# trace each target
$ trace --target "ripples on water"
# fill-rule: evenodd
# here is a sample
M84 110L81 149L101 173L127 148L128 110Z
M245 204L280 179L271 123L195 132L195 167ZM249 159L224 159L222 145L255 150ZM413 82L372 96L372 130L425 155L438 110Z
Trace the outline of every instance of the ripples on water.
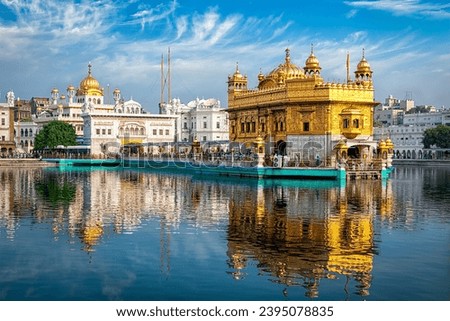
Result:
M91 169L0 169L0 251L2 258L0 265L0 299L7 300L228 300L295 300L310 299L333 300L448 300L448 269L450 168L399 167L388 182L372 181L348 182L345 189L330 181L290 181L213 178L138 170Z

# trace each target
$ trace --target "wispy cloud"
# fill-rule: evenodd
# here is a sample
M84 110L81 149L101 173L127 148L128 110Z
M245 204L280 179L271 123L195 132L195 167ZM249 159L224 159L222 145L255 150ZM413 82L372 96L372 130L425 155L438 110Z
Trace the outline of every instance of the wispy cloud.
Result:
M178 6L177 0L174 0L168 4L164 3L159 4L155 6L151 6L147 4L139 6L139 11L133 14L130 23L140 23L142 31L147 25L151 25L155 22L168 19L175 11Z
M0 57L2 72L11 76L0 79L0 87L25 89L23 78L30 82L29 94L15 92L22 97L47 94L53 86L63 89L70 83L75 84L86 75L88 61L93 61L94 74L101 84L120 88L124 96L132 96L146 106L155 106L159 100L160 64L161 53L165 53L170 45L172 56L172 93L183 99L189 99L204 95L224 100L226 96L226 79L238 60L241 71L249 76L249 87L256 87L259 69L265 74L284 61L284 48L290 47L292 61L302 68L310 50L310 43L314 43L314 50L321 63L325 80L342 80L345 75L345 52L350 51L354 65L360 60L362 48L366 48L366 55L375 72L376 78L407 65L416 65L420 68L426 68L416 60L430 61L433 52L410 30L397 31L380 35L364 30L347 29L346 33L326 34L303 29L302 19L290 20L286 13L279 12L275 15L247 14L238 11L224 13L219 6L193 9L181 5L182 0L166 2L103 0L92 1L84 0L61 1L47 0L0 0L0 6L4 6L15 16L8 20L0 20L0 38L2 42ZM440 10L448 13L448 6L410 1L356 1L345 1L351 8L350 17L365 9L388 10L396 14L416 15L428 8L437 14ZM377 82L377 89L389 88L395 82L400 83L399 78ZM12 83L19 69L22 78Z
M435 3L423 2L420 0L375 0L373 1L344 1L344 3L352 7L356 8L378 10L387 11L398 16L424 16L437 19L450 19L450 3ZM356 12L352 10L350 16L354 16Z

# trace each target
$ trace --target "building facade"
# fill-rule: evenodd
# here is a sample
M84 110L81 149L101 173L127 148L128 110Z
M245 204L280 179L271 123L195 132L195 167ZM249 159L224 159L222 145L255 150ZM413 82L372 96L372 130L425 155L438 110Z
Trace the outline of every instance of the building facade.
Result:
M161 152L161 146L173 144L175 135L175 116L167 115L155 115L146 113L141 104L131 99L126 101L122 98L120 89L113 90L113 104L105 103L104 91L97 80L92 76L92 64L88 64L88 75L82 79L78 88L71 85L67 86L67 95L61 95L58 89L54 88L51 92L51 96L48 105L45 99L35 99L36 113L32 120L41 128L53 120L58 120L71 124L75 130L79 146L72 149L78 152L83 150L95 158L100 158L116 156L125 153L129 155L137 155L157 153Z
M450 126L450 110L437 111L433 107L431 112L423 113L418 113L404 114L402 118L402 123L397 125L383 126L374 128L374 137L378 139L385 139L389 137L392 141L395 147L393 155L395 159L428 159L436 157L435 152L431 150L425 150L423 144L424 132L439 125L445 125Z
M314 164L320 164L334 167L336 158L341 156L359 159L370 160L377 150L377 142L373 140L373 108L379 104L374 101L374 91L371 68L364 55L356 67L354 81L348 75L345 83L324 82L319 61L312 50L302 69L291 61L290 50L286 49L284 62L267 74L259 73L258 78L258 86L254 89L247 88L248 82L247 76L240 73L238 65L233 75L228 76L228 108L230 123L230 141L252 149L257 138L265 140L265 155L285 155L291 164L298 166L310 166ZM347 55L347 67L350 59Z
M219 100L213 98L205 99L198 98L185 104L181 103L180 99L172 99L170 103L164 103L160 104L160 114L171 115L177 116L176 125L176 142L192 142L196 139L202 142L225 141L229 141L229 136L228 115L225 108L222 107Z
M16 147L18 153L25 153L29 154L33 152L34 146L34 141L39 129L37 124L31 121L16 121L14 124L14 130Z
M14 141L14 106L15 96L13 91L9 91L6 95L6 103L0 103L0 157L9 157L14 154L16 149L16 145Z

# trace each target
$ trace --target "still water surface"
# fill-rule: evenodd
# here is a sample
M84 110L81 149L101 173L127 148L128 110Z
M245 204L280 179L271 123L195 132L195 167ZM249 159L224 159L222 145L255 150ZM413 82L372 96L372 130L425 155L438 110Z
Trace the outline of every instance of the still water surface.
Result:
M329 181L290 181L214 178L132 169L8 169L0 168L0 300L445 300L449 300L450 188L450 168L412 167L398 167L387 182L373 181L348 182L346 188Z

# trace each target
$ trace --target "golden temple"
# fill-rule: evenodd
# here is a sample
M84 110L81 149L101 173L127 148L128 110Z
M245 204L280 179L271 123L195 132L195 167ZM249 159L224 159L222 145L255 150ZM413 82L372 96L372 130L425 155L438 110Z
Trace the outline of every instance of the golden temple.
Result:
M230 141L251 146L257 141L263 139L265 144L265 156L278 155L286 156L286 166L333 166L351 159L363 161L367 165L381 154L378 142L373 141L373 108L378 104L374 99L373 72L363 53L354 73L354 79L349 78L349 58L347 54L347 81L343 83L325 82L321 75L322 68L311 46L311 52L302 69L291 61L290 49L286 49L284 62L267 74L258 73L258 88L248 89L248 77L242 74L237 64L234 74L228 76L228 99L230 126Z

